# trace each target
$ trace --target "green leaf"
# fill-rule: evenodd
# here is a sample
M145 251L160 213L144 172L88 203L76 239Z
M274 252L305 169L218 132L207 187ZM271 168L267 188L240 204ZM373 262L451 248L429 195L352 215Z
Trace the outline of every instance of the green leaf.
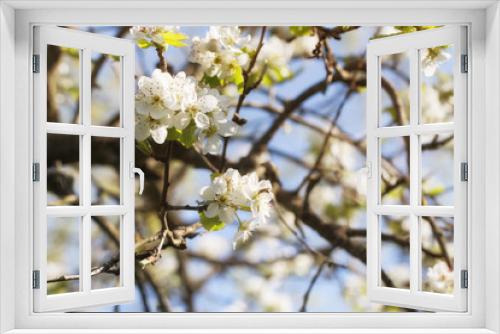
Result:
M223 86L223 82L219 77L215 76L210 76L204 75L202 81L206 84L211 88L217 88Z
M428 189L426 189L424 190L426 195L431 196L433 197L438 196L444 192L445 191L445 187L443 186L438 186Z
M184 147L188 148L192 147L194 143L196 140L196 128L197 130L196 124L192 121L182 132L182 133L178 140Z
M202 224L204 228L208 231L217 231L223 229L226 225L220 220L218 216L211 218L206 217L205 213L200 211L199 215L201 224Z
M145 39L138 39L140 40L136 40L138 41L136 42L139 47L145 49L143 48L147 48L153 45L152 44L152 43Z
M265 87L271 87L273 85L273 81L269 74L267 72L263 77L261 84Z
M153 151L150 143L147 139L145 140L140 142L136 142L136 147L147 156L150 156L152 153Z
M244 87L244 80L243 71L240 65L236 64L233 69L233 72L231 80L235 84L237 85L238 89L238 93L242 94Z
M295 36L300 36L311 35L312 31L312 27L310 26L290 26L289 29L290 33Z
M167 139L168 140L174 141L179 140L180 136L181 138L182 133L183 132L175 128L171 128L168 130Z
M293 72L291 72L289 68L285 66L281 67L275 66L271 66L273 67L269 67L263 81L266 80L265 85L267 84L267 80L269 80L273 83L280 83L287 80L291 79L293 76ZM265 77L268 76L268 78Z
M162 33L161 34L165 43L172 46L177 47L183 47L188 45L182 41L186 40L188 38L187 36L181 33L176 33L171 31L167 31Z
M210 176L212 182L216 177L223 175L221 174L223 173L216 172L212 172Z

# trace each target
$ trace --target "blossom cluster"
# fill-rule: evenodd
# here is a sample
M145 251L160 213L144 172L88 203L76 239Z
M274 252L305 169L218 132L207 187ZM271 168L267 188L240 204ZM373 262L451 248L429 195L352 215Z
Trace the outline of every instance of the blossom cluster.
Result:
M211 78L213 84L213 78L218 78L217 85L225 86L229 83L238 85L242 79L241 72L248 69L251 57L255 55L259 42L258 36L243 35L239 27L211 26L204 38L193 37L189 60L194 63L199 64L205 77ZM294 56L310 57L318 41L317 36L300 36L288 42L273 34L264 43L256 59L252 73L259 77L262 72L266 72L264 83L279 82L292 77L292 72L287 65Z
M207 207L203 214L207 219L216 219L224 224L230 224L237 220L239 227L235 242L246 241L257 227L267 222L271 215L271 203L273 198L271 182L267 180L260 180L255 172L241 176L238 170L230 168L223 174L215 177L210 185L202 188L200 192L203 202ZM242 211L249 214L248 220L243 218L238 215L238 211Z
M187 76L183 71L174 76L156 69L151 77L143 76L138 80L138 91L136 95L136 139L141 142L151 136L156 143L163 144L169 135L169 129L173 129L172 135L183 139L182 143L188 146L197 140L204 154L219 154L222 148L222 137L229 137L237 133L239 127L232 121L233 115L229 110L230 102L228 98L218 93L218 91L199 86L197 81L192 77Z
M266 69L266 75L264 78L264 84L270 84L274 82L280 82L290 78L294 75L289 67L289 64L293 57L312 57L314 48L318 42L317 36L300 36L295 38L289 42L275 35L273 35L265 42L257 57L254 72L260 73ZM256 40L254 39L252 44L256 46Z
M250 40L251 35L242 36L240 29L236 26L229 27L215 26L211 26L203 39L195 36L192 40L191 50L189 56L189 61L200 65L203 73L209 77L216 77L222 80L232 80L238 70L247 65L249 61L249 54L243 50Z

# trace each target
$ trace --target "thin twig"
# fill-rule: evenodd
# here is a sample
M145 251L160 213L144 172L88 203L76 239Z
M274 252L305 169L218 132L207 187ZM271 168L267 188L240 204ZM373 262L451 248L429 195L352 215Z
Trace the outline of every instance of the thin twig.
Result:
M242 106L245 99L251 91L259 86L267 70L267 66L264 66L260 75L257 81L253 84L249 86L249 76L253 69L255 65L259 54L263 46L263 43L267 28L266 26L263 26L261 32L258 44L255 52L253 56L250 61L249 65L247 69L243 70L243 89L238 99L237 105L235 111L236 117L239 117L240 110ZM226 157L227 153L227 148L229 141L229 137L225 137L224 140L222 153L221 158L221 164L219 170L222 173L225 169L227 161Z
M326 262L322 262L319 266L318 269L310 282L310 283L305 294L304 293L303 301L302 305L299 311L300 312L306 312L307 306L307 304L309 300L310 294L322 271L325 266Z
M331 135L336 126L337 122L346 103L353 91L352 90L348 90L345 95L338 107L331 122L328 132L324 139L323 143L315 163L309 172L304 178L295 191L298 193L306 183L310 180L314 173L316 173L318 169L327 150L330 141Z

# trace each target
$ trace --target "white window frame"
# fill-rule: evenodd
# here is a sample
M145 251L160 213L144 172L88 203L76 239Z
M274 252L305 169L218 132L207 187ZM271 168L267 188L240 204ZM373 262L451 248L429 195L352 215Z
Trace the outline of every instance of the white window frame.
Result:
M5 0L0 3L0 239L0 333L123 333L125 328L129 333L369 333L500 333L500 262L498 258L500 251L500 194L499 161L500 89L500 11L497 1L416 1L322 1L240 1L230 2L214 0L209 3L192 0L166 2L156 1L53 1ZM31 26L38 24L105 24L109 25L132 24L166 24L217 24L277 25L306 24L378 25L465 24L470 27L469 49L471 57L468 124L470 173L468 213L469 217L468 256L471 263L467 313L408 314L149 314L36 314L32 312L31 270L32 234L31 162L32 150L30 143L32 131L31 98ZM489 257L485 267L485 254Z
M38 164L38 181L34 183L34 216L36 220L34 227L34 246L33 269L37 271L39 287L34 290L34 312L59 311L68 311L89 306L109 305L132 302L135 295L135 277L134 236L135 232L134 160L135 145L134 128L134 103L135 47L132 41L52 26L34 26L33 51L39 58L39 71L33 75L34 95L34 148L34 162ZM77 124L47 122L47 45L73 48L79 51L79 112L81 121ZM47 222L49 218L69 217L78 219L79 243L79 291L52 295L47 295ZM79 139L79 205L69 206L47 206L47 138L48 134L69 135L77 135ZM119 127L93 126L91 118L91 58L93 52L120 57L120 93ZM119 216L119 286L105 289L92 289L91 263L92 243L91 228L93 216ZM105 137L119 139L120 161L119 179L120 191L120 203L116 205L92 205L91 200L91 137Z
M461 287L462 271L467 271L467 180L461 180L461 163L467 163L467 130L466 126L467 106L467 81L468 73L462 73L462 59L462 55L467 55L466 35L467 31L465 26L450 26L373 40L367 44L367 162L369 167L367 201L367 276L368 296L371 301L411 308L434 311L466 311L467 291ZM424 124L420 121L421 117L421 50L442 45L454 45L452 56L454 63L452 71L454 104L453 120L449 122ZM452 294L434 293L422 291L422 262L420 228L423 216L453 217L453 266L454 288ZM453 206L439 206L421 205L421 186L422 172L421 149L421 135L440 134L453 135L453 170L449 171L453 176ZM381 242L380 217L391 215L408 219L410 239L409 256L409 273L410 289L405 289L381 286ZM381 56L405 53L409 61L409 76L410 80L409 97L409 124L397 126L380 126L382 89L381 82ZM403 138L405 135L409 140L409 205L381 204L381 146L380 141L389 138Z

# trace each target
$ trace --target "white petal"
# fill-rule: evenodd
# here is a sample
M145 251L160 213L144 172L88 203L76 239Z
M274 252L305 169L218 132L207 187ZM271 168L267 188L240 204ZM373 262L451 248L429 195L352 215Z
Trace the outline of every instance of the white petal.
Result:
M149 110L150 111L149 113L152 118L157 120L161 119L165 117L167 112L163 107L161 104L155 104L154 106L153 104Z
M227 183L225 179L225 178L219 176L214 179L212 186L216 195L221 195L227 192Z
M200 98L198 102L199 104L199 106L202 112L209 112L217 108L218 101L216 97L211 95L205 95Z
M209 201L214 200L215 198L215 192L214 192L212 187L208 186L204 186L200 191L200 194L203 199Z
M430 77L434 75L436 71L437 67L437 64L433 62L433 63L428 64L423 67L423 71L425 76L428 77Z
M235 135L238 131L239 127L237 124L231 121L227 121L227 122L220 124L219 125L218 132L221 136L228 137Z
M165 141L167 137L168 133L167 127L165 126L161 126L153 130L151 130L151 135L154 141L159 144L163 144Z
M223 207L219 214L220 219L226 224L231 224L235 219L235 211L233 208L229 207L225 206L227 207Z
M185 112L181 112L174 116L174 125L178 130L182 130L186 128L189 124L191 120L191 118L189 114Z
M163 102L166 107L167 108L173 110L178 110L179 108L178 100L177 99L175 95L170 93L168 93L163 96Z
M264 189L270 190L272 188L272 184L271 183L269 180L262 180L261 182L260 180L258 186L259 190L266 190Z
M215 217L215 216L219 215L219 204L215 202L209 204L205 212L206 217L211 218Z
M158 34L154 34L153 36L152 34L152 40L156 43L161 45L164 44L164 40L162 36Z
M142 141L146 139L150 136L150 130L149 123L145 117L138 117L136 118L135 131L135 137L138 141Z
M139 79L138 84L139 89L144 95L148 97L155 96L161 96L163 92L163 86L161 82L161 81L146 77L145 78L144 76Z
M249 57L247 53L243 53L239 55L237 59L238 59L238 64L239 62L240 66L244 67L248 64L249 58Z
M206 151L207 152L213 155L217 155L221 153L222 149L222 144L223 144L222 140L219 136L215 135L212 136L207 138L206 143L204 146Z
M206 114L199 112L195 114L194 120L196 124L197 127L201 129L207 129L210 125L210 121L209 117Z

